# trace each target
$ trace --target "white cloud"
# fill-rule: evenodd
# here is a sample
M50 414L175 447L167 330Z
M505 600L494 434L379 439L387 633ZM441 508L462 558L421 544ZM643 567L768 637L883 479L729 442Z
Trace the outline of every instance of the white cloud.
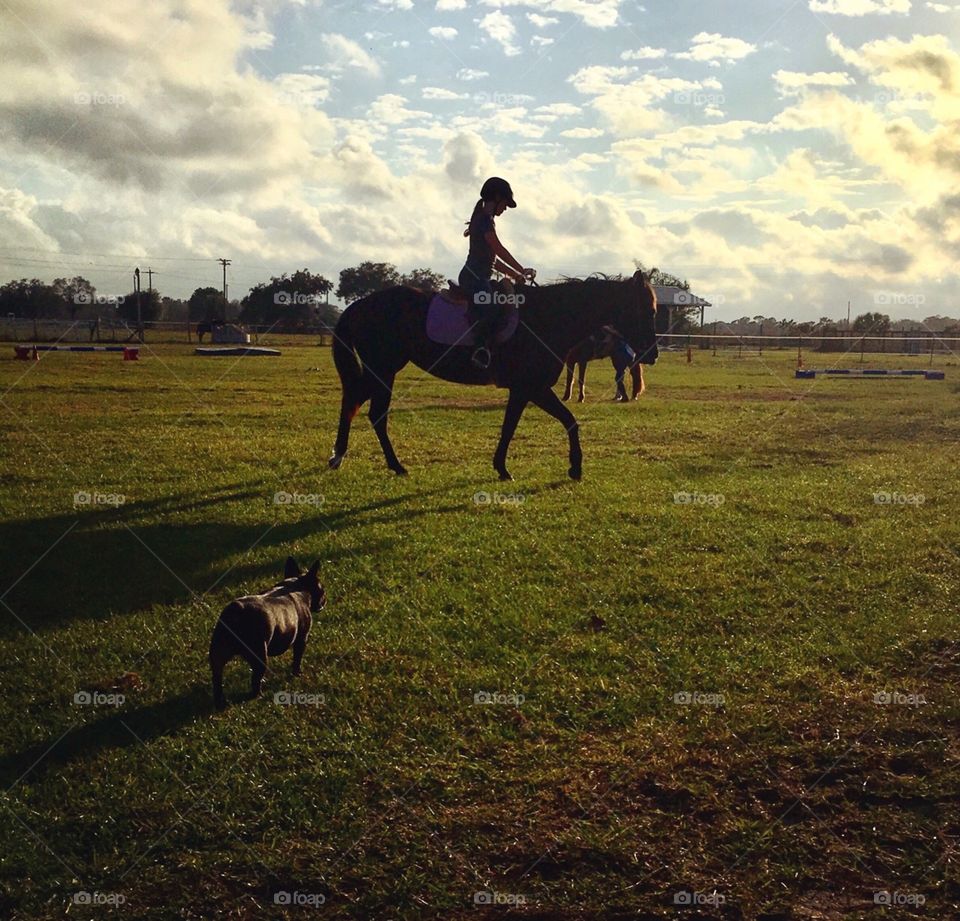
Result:
M824 72L806 73L782 70L778 70L772 75L781 95L786 96L799 94L811 87L838 87L850 85L855 83L848 73L840 72Z
M456 79L463 81L471 81L483 78L489 76L489 72L470 68L462 68L456 72Z
M433 37L444 40L453 40L458 34L457 29L452 27L435 26L428 29L428 33Z
M480 28L501 45L506 55L513 56L520 54L520 49L513 43L516 35L516 28L510 17L498 10L487 14L479 22Z
M855 17L875 13L886 15L896 13L909 13L911 6L911 0L810 0L809 7L811 11Z
M533 36L531 39L530 44L535 47L545 47L554 44L554 39L549 37L539 36Z
M757 50L755 45L737 38L727 37L714 33L700 32L692 38L692 45L689 51L677 54L676 58L708 63L712 66L718 66L722 63L731 63L742 59Z
M582 139L595 138L603 136L605 132L601 129L597 128L591 128L580 127L561 131L560 136L575 139Z
M647 46L643 46L637 49L624 51L620 54L620 59L625 61L634 60L646 60L659 59L666 56L666 50L662 48L656 48Z
M527 13L527 19L537 28L540 30L556 24L560 21L554 17L545 16L535 13Z
M621 0L482 0L484 5L499 8L516 6L535 7L539 13L527 14L533 24L540 28L544 19L552 19L556 22L555 17L544 17L544 14L556 14L563 13L579 17L584 24L595 28L606 29L617 24ZM555 23L546 21L546 26ZM539 17L534 21L533 16Z
M437 0L435 8L438 12L456 11L465 9L467 5L466 0Z
M457 100L470 98L468 93L460 94L444 88L434 87L424 87L421 92L423 99L434 100Z
M325 68L331 72L338 73L348 69L360 71L371 76L380 76L380 65L362 48L354 41L339 33L324 33L319 37L324 47L326 60Z

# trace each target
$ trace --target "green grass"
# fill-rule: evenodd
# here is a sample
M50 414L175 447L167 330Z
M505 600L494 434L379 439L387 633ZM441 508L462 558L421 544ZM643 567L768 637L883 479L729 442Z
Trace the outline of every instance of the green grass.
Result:
M583 483L568 481L564 431L534 407L523 418L508 460L516 482L497 483L490 468L505 392L448 385L407 368L398 379L390 432L409 477L389 475L365 416L358 417L344 468L327 472L340 394L328 349L285 346L281 359L201 359L176 345L151 347L136 365L110 355L49 355L37 364L0 361L3 439L0 491L3 835L0 839L0 914L9 917L296 918L312 913L331 918L787 918L952 917L960 908L955 847L959 826L958 648L960 368L939 358L946 382L794 380L792 352L743 357L669 353L647 374L648 392L636 405L613 405L610 368L591 365L587 404L576 407L585 450ZM320 562L329 605L315 620L300 679L289 678L290 654L276 660L262 701L240 701L250 673L238 660L228 670L229 709L213 711L205 656L211 628L227 600L274 584L288 555ZM126 671L142 679L120 707L74 705L77 691L111 686ZM288 689L324 696L322 706L277 706L272 694ZM323 909L273 904L277 891L323 895ZM924 896L925 906L874 907L874 891ZM122 895L123 906L69 906L77 891ZM677 909L675 892L719 893L724 903ZM75 492L123 495L124 504L74 507ZM524 897L515 907L473 905L477 891ZM923 695L922 705L874 703L876 692ZM807 366L857 365L859 356L806 356ZM922 503L875 504L879 491L924 497ZM869 364L925 367L928 359L882 356ZM514 695L514 703L473 705L477 691ZM275 505L277 491L316 496L311 504ZM722 704L674 702L679 693L722 695ZM717 498L683 504L676 492ZM502 500L477 505L481 490Z

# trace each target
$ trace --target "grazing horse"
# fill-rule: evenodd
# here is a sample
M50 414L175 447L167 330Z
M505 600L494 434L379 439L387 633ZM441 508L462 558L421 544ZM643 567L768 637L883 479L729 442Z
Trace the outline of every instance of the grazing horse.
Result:
M390 470L400 475L407 473L395 454L387 432L387 418L395 376L409 361L440 379L471 385L497 385L510 391L499 441L492 463L501 480L512 479L505 464L508 448L524 409L530 401L563 424L569 439L569 476L578 480L582 473L582 456L577 421L553 391L571 347L601 326L612 325L621 333L644 363L654 364L658 353L655 327L656 293L639 271L633 277L571 279L547 286L523 287L517 296L519 323L513 336L496 348L490 369L479 369L471 363L472 345L441 345L426 337L426 318L431 295L404 285L376 292L351 304L339 318L334 332L333 357L342 383L342 402L338 432L329 467L338 469L347 451L351 422L365 401L370 400L369 416Z
M208 334L212 334L213 329L224 325L223 321L214 320L212 321L203 321L196 324L196 329L195 329L199 342L202 343L204 335Z
M589 361L610 356L615 372L616 391L616 402L626 402L628 398L624 384L624 375L629 368L632 381L632 400L637 400L645 391L645 384L642 371L642 364L635 360L635 355L631 355L632 350L612 327L605 327L571 348L565 359L567 375L563 401L568 401L572 394L574 367L578 366L578 402L584 402L585 391L584 387L586 367Z

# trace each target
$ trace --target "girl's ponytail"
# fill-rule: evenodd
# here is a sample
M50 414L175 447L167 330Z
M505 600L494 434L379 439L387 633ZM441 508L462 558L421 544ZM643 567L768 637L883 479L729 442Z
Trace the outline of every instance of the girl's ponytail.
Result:
M468 237L471 231L473 223L482 208L484 203L483 199L479 199L476 204L470 219L466 224L467 226L463 234L464 237Z

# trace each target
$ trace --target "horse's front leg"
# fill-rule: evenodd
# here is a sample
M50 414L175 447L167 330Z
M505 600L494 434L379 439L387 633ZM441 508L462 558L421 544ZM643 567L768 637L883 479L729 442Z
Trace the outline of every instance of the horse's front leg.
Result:
M564 402L568 401L572 394L572 390L574 374L574 361L568 361L566 365L567 372L566 383L563 397L562 398Z
M509 445L524 410L529 400L529 396L511 388L509 395L499 442L493 458L493 466L502 481L513 479L506 467L506 458ZM563 404L551 389L551 394L559 406L563 409Z
M369 411L369 417L379 441L389 469L399 475L406 475L407 471L399 461L394 450L387 431L387 419L392 393L393 375L377 381L371 399Z
M577 421L571 412L557 397L551 389L547 388L532 398L532 402L553 417L560 421L566 430L569 438L569 459L570 463L569 476L573 479L579 480L582 475L582 451L579 438L579 429Z

